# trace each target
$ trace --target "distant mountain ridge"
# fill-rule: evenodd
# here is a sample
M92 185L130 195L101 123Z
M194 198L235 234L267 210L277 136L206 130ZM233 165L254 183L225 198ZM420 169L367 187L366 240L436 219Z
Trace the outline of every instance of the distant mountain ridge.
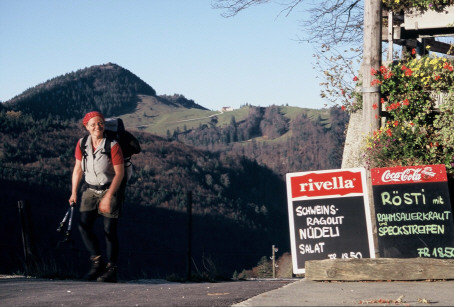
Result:
M319 110L277 105L266 107L245 106L227 111L215 111L207 109L180 94L157 96L155 90L136 75L116 64L109 63L94 66L53 78L26 91L0 106L8 111L14 111L31 117L36 120L49 119L79 121L87 111L99 110L107 117L121 117L129 130L138 130L181 142L210 152L228 152L247 157L269 167L282 176L288 172L339 167L341 162L345 125L348 120L348 114L337 108Z
M53 78L27 90L3 104L6 109L28 113L36 119L46 118L50 115L66 120L78 120L87 112L93 110L101 110L107 117L116 116L135 109L139 100L138 95L156 96L156 91L149 85L128 70L114 63L101 64L82 69ZM156 97L161 103L174 105L178 107L206 109L181 95Z

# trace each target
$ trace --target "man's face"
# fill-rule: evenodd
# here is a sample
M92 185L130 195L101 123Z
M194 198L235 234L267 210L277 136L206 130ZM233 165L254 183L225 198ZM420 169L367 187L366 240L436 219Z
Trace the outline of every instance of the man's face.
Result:
M99 138L103 138L104 126L104 122L102 118L100 117L95 117L91 118L85 127L93 137Z

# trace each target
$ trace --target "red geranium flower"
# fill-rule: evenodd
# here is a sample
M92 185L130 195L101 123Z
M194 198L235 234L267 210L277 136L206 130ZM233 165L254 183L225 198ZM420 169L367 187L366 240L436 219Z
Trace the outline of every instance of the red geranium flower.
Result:
M449 71L453 71L453 69L452 65L447 62L445 62L443 66L444 69L448 69Z
M376 79L372 80L371 85L371 86L375 86L380 84L383 82L379 81L381 80Z
M414 47L411 52L412 55L415 55L416 54L416 50Z
M394 102L396 103L393 103L386 107L386 108L388 111L398 109L400 107L400 103L398 102Z
M356 76L354 76L353 81L356 81L354 82L358 81L358 77Z
M374 110L378 108L377 102L376 104L375 102L372 106L372 107Z
M383 74L384 81L385 80L390 79L392 77L393 73L391 72Z

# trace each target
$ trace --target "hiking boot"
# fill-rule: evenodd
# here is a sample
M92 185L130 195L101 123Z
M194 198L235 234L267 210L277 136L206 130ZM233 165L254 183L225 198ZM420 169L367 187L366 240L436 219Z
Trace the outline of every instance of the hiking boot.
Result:
M113 283L117 282L117 266L116 266L112 264L108 263L105 270L104 274L103 274L99 277L97 279L98 282L113 282Z
M85 276L84 279L90 281L96 280L103 272L104 270L104 265L105 265L101 257L102 256L95 256L90 258L92 265L89 271Z

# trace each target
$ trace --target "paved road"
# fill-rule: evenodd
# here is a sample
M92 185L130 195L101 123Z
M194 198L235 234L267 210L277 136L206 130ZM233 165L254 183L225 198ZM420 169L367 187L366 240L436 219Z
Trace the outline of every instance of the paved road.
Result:
M146 280L131 282L121 282L116 284L76 281L17 278L0 278L0 306L229 306L246 300L261 293L281 287L295 281L289 280L246 281L209 283L173 283L162 280Z
M304 279L284 280L262 280L210 283L173 283L162 280L145 280L113 284L92 282L15 278L6 279L0 277L0 306L138 306L235 306L239 307L266 306L423 306L454 306L454 280L442 281L358 282L317 282Z

